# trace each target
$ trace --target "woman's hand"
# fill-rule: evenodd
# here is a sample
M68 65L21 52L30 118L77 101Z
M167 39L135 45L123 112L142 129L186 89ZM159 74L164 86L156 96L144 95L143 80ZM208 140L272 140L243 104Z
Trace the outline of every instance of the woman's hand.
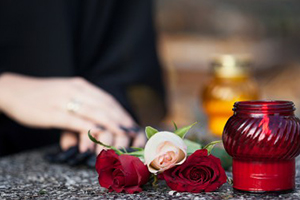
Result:
M110 135L112 144L116 146L128 147L129 143L129 139L126 133L120 126L128 128L136 126L134 121L131 117L111 95L90 83L82 78L35 78L9 73L3 73L0 78L0 110L18 122L26 126L44 128L58 128L79 134L80 144L80 150L84 151L93 146L86 136L88 130L99 130L99 126L106 130Z
M66 150L71 147L77 145L79 140L79 150L80 148L82 153L83 152L87 149L86 148L85 144L89 142L89 139L86 132L83 132L78 135L73 132L68 131L64 131L61 136L60 145L63 150ZM114 134L106 130L92 130L91 134L98 140L107 145L114 146L120 148L125 147L121 145L124 141L129 142L128 138L114 137ZM137 147L144 147L144 146L146 142L146 137L144 132L140 131L136 135L134 140L132 146ZM96 148L94 148L96 154L98 154L104 149L101 145L96 145Z

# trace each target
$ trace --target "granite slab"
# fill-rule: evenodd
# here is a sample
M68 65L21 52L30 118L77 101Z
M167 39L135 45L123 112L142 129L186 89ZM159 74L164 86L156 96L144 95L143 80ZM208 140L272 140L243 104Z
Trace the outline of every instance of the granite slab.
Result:
M263 195L240 193L233 191L232 187L227 183L222 186L217 192L194 194L188 193L179 193L171 190L162 182L157 189L153 188L149 185L146 185L143 192L136 194L127 194L109 193L106 189L99 187L96 170L83 167L70 167L66 165L56 164L49 164L43 159L44 153L50 149L46 148L22 153L6 157L0 159L0 199L37 199L41 200L46 199L118 199L178 199L182 200L187 199L197 200L214 199L300 199L300 177L298 172L300 168L300 160L297 158L297 167L296 190L290 193L284 194L275 194ZM228 177L232 174L228 172Z

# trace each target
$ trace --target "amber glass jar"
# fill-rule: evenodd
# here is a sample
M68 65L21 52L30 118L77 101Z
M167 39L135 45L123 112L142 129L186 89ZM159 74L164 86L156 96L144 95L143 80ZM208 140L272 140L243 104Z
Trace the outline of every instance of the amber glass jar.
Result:
M221 137L225 124L230 116L232 115L232 106L236 101L253 100L257 100L259 95L257 87L255 81L251 77L249 71L250 60L249 57L244 56L222 55L214 58L212 62L213 76L210 82L205 85L202 94L202 101L204 109L208 117L209 130L212 134L216 136Z
M235 189L249 192L275 192L288 191L295 188L295 157L299 155L300 151L300 121L294 114L295 108L293 102L287 101L245 101L243 102L238 102L234 104L234 115L228 120L223 133L223 142L226 152L233 157L233 186Z

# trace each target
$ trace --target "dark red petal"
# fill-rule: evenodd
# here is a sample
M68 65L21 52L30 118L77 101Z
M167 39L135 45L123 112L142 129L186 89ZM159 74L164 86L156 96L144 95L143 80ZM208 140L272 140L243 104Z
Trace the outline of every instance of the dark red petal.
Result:
M104 187L105 188L110 188L113 184L112 170L106 170L108 171L103 171L99 173L98 179L100 186Z
M196 162L192 160L198 159L196 160L201 160L200 156L201 157L207 157L208 155L208 153L206 149L201 149L194 152L194 153L187 158L187 162Z
M192 165L191 167L181 168L183 169L180 174L179 174L181 178L183 178L188 179L190 176L191 172L194 168Z
M117 169L112 173L113 179L113 186L116 187L123 187L125 184L125 178L122 170L118 169Z
M118 155L112 150L102 150L97 157L96 163L95 168L96 166L96 171L97 171L99 175L99 172L103 169L110 169L116 164L114 163L118 163Z
M173 190L179 191L177 189L185 186L186 182L185 178L181 178L179 175L181 174L181 170L180 169L182 165L178 165L180 166L176 166L163 172L163 175L164 179L169 187Z
M143 162L142 163L140 159L136 160L134 160L133 163L135 169L138 176L138 184L139 186L143 185L147 183L150 177L150 172L149 172L147 167Z
M133 156L127 155L122 155L118 157L121 164L125 179L125 185L128 186L133 186L138 185L138 176L136 172L135 168L133 164L133 161L138 158Z
M217 180L216 180L209 185L206 189L205 191L207 192L211 192L216 190L221 187L225 182L226 184L227 178L226 174L224 170L225 169L220 169L220 175Z
M169 187L173 190L181 192L190 192L197 193L205 191L207 192L216 190L225 183L227 178L224 170L221 166L220 160L212 155L207 156L207 150L197 150L196 152L187 158L186 162L179 166L170 169L165 171L162 175L166 182Z
M210 176L209 175L206 170L205 168L200 168L202 167L196 168L198 167L193 167L189 174L187 176L190 181L195 183L204 182L205 182L205 179Z

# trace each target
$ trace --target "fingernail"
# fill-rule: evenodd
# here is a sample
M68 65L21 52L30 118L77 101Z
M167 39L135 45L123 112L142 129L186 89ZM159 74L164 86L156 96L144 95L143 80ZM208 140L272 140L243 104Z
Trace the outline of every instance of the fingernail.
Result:
M141 129L141 127L137 126L133 126L135 127L131 127L129 130L136 133L140 131Z
M119 126L120 128L121 129L126 132L131 132L136 133L140 131L142 129L138 126L135 126L128 128L125 127L121 125Z
M96 129L105 130L105 127L101 125L97 125L96 127L98 128Z
M128 133L129 131L130 133L130 129L125 127L121 125L120 124L119 128L124 131Z

